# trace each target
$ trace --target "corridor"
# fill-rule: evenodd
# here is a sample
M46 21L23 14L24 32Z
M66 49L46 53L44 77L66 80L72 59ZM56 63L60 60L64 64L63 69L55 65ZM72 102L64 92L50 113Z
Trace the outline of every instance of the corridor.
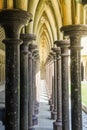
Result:
M48 99L46 89L44 79L43 81L42 79L41 83L40 87L41 85L40 92L40 100L39 113L38 120L38 124L39 125L35 126L35 130L53 130L53 122L56 121L51 119L51 113L50 115L51 112L49 110ZM83 115L82 113L83 126L83 130L87 130L87 114L86 114L83 112L82 111Z
M39 113L38 120L38 124L35 128L35 130L53 130L53 121L55 120L51 120L50 117L50 113L49 109L48 100L47 94L44 81L42 79L41 83L40 94L40 100Z
M87 114L81 111L84 103L85 109L87 106L87 101L81 99L87 99L86 94L87 96L87 85L84 86L84 93L81 93L81 82L87 81L87 18L87 0L0 0L0 85L5 84L5 92L4 90L4 86L0 86L0 130L35 130L49 130L87 130ZM71 91L69 92L69 82ZM69 122L71 118L71 123ZM81 96L84 95L84 98ZM71 103L68 102L71 101Z

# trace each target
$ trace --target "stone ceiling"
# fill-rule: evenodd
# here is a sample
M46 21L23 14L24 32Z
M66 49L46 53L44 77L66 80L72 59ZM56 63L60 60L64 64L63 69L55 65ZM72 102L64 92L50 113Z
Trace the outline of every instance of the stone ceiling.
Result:
M41 63L45 63L47 57L49 52L50 52L51 47L55 46L53 44L55 40L57 40L64 39L63 35L60 31L60 27L65 26L63 25L78 24L86 24L87 22L87 11L85 7L81 4L78 3L79 0L0 0L0 9L7 8L13 8L22 9L28 11L33 14L33 18L32 22L27 25L25 33L32 33L36 34L37 40L36 39L36 44L38 44L39 51L40 55L40 61Z

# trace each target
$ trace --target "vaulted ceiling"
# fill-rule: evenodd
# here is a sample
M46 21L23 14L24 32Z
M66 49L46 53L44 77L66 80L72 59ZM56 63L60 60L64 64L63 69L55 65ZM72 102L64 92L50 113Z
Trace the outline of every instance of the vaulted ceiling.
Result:
M25 33L32 33L36 34L37 39L36 40L36 44L38 45L40 57L40 61L41 63L45 63L47 57L49 52L50 52L51 47L55 46L53 44L55 40L64 39L63 35L60 31L60 28L65 25L76 24L86 24L87 22L87 12L83 5L75 1L80 1L78 0L0 0L0 9L7 8L13 8L22 9L27 11L33 15L32 22L31 22L27 25Z

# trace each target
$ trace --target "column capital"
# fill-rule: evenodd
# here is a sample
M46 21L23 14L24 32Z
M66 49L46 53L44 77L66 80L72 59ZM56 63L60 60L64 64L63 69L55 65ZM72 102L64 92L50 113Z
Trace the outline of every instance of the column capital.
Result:
M23 26L24 25L31 19L32 15L29 13L23 10L15 9L4 9L0 11L0 24L5 30L6 38L19 38L19 32L20 30Z
M58 40L53 43L57 45L57 47L64 48L68 48L70 44L70 40Z
M54 53L60 52L60 48L58 47L53 47L52 50Z
M46 64L49 64L51 61L52 56L49 52L46 62Z
M49 56L53 56L55 54L52 50L49 52Z
M36 50L33 50L33 55L35 61L39 56L39 52L38 49L34 49Z
M54 54L54 57L57 56L61 54L61 50L60 47L54 47L54 48L52 48L52 50L55 54ZM55 55L56 54L56 55Z
M33 54L36 55L37 55L39 51L38 51L37 47L33 50Z
M29 46L29 51L33 52L36 48L37 50L37 45L36 44L32 44L32 42Z
M21 45L21 49L23 53L24 51L24 54L28 54L28 45L29 45L31 41L36 39L36 36L32 34L20 34L20 38L23 40L23 44Z
M64 31L64 36L76 37L76 36L80 37L83 36L87 36L87 25L80 24L78 25L70 25L61 27L60 31L61 30L63 33Z
M29 42L33 40L36 40L36 35L32 34L20 34L20 38L26 42L28 41Z
M56 44L58 48L59 46L61 50L61 56L69 56L68 52L68 48L70 45L70 40L58 40L53 43Z

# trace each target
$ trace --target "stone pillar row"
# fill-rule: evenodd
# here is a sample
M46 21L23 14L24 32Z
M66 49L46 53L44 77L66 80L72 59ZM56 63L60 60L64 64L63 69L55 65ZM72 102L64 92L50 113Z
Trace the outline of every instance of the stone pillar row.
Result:
M0 11L0 27L1 25L4 29L5 33L5 37L6 37L3 41L4 44L5 42L6 61L6 67L5 65L6 75L5 94L5 129L8 130L17 130L21 129L22 130L26 129L27 130L29 129L30 130L34 129L32 125L33 125L32 117L33 113L32 109L33 105L32 101L33 97L33 87L36 87L34 86L33 85L33 74L34 66L32 66L32 57L33 53L31 48L29 48L30 44L30 40L31 41L35 39L35 37L34 35L26 34L21 34L20 36L20 31L23 26L30 20L32 15L25 11L17 9L5 9ZM35 78L34 81L35 83Z
M70 40L64 40L56 41L53 43L57 45L57 47L51 49L55 52L56 56L56 74L55 72L54 74L54 109L55 107L55 102L57 98L57 108L57 110L56 108L57 114L56 120L53 124L53 129L56 130L69 130L71 126L71 129L74 130L82 130L82 110L81 103L82 105L81 98L81 48L82 50L81 43L81 37L83 36L87 36L87 25L68 25L70 26L65 26L61 28L61 32L62 30L64 32L64 36L69 36ZM71 59L70 66L70 70L71 78L70 76L71 90L71 100L70 104L71 108L69 112L69 95L68 86L69 88L68 79L68 58L69 54L68 53L68 49L70 49L70 61ZM70 126L70 122L69 118L70 114L68 113L71 113L71 124ZM57 92L57 97L56 96L55 91L55 87ZM57 79L56 85L55 82L55 76ZM54 68L54 73L55 71L55 69ZM58 49L59 48L61 49Z
M48 95L49 101L48 105L49 103L50 107L51 110L52 105L52 101L53 103L52 98L53 94L52 87L52 76L53 78L52 73L51 71L53 62L53 58L51 54L51 52L48 56L46 63L46 81L47 87L46 87ZM54 81L53 80L53 82L54 82Z
M70 26L65 26L61 28L61 32L62 30L64 34L64 36L69 36L70 40L70 46L69 48L71 53L70 57L71 61L71 73L70 71L71 75L71 126L72 128L70 129L75 130L82 130L82 109L81 105L82 107L81 94L81 48L82 50L81 44L81 40L82 36L87 36L87 25L68 25Z
M69 88L68 83L68 58L69 54L68 53L69 41L67 40L62 40L58 41L55 41L54 44L56 44L59 49L60 47L60 50L56 51L57 57L58 58L57 65L57 119L55 123L54 124L54 130L55 128L60 130L64 129L65 130L69 130L69 95L68 86Z

